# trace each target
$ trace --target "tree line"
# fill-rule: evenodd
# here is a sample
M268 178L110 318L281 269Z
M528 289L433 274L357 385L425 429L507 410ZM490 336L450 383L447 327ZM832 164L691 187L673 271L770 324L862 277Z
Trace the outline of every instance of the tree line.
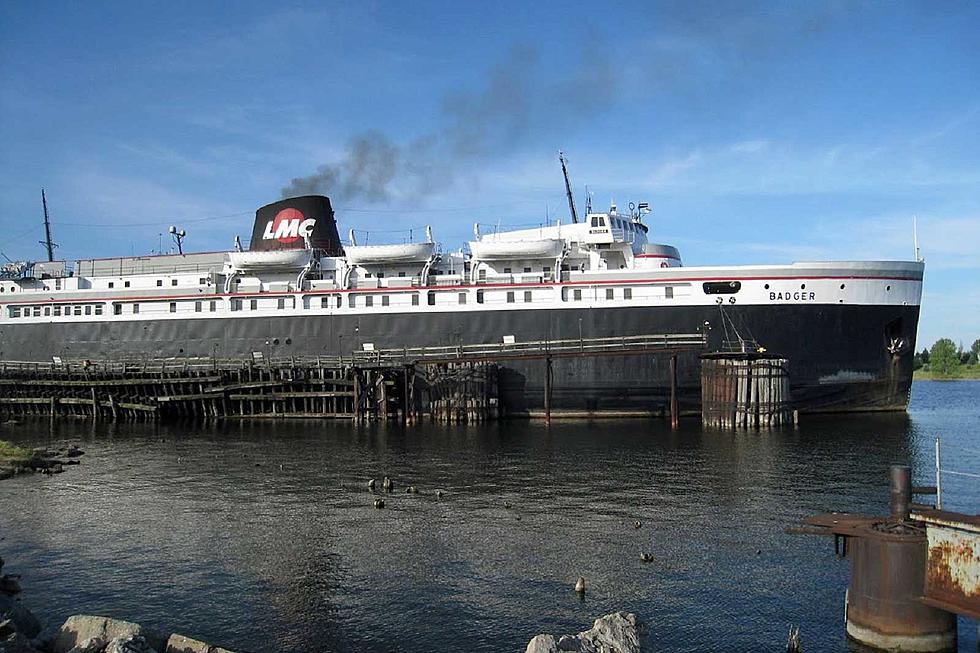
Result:
M915 370L921 369L939 375L950 375L955 373L960 366L969 365L977 365L980 357L980 338L974 341L968 350L963 347L962 343L958 345L948 338L941 338L935 342L931 348L925 348L920 352L914 354L913 365Z

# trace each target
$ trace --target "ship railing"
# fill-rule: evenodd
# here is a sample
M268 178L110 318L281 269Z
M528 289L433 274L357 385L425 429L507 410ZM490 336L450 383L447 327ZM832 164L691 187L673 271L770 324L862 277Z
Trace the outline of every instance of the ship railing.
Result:
M497 360L521 358L535 358L663 351L700 351L708 345L706 335L702 333L679 333L675 334L652 334L598 338L579 338L558 340L512 341L508 336L504 342L424 347L410 347L352 352L354 363L397 364L420 362L463 360Z

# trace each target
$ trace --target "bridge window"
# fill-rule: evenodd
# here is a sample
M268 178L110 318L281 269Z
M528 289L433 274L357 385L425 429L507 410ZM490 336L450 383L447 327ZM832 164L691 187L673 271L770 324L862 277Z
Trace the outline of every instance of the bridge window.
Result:
M381 306L386 307L390 305L390 297L387 295L382 295L381 300Z
M321 297L321 308L325 308L323 309L329 308L329 298L328 296L325 296Z
M176 313L177 311L177 303L175 302L170 302L169 305L169 312L172 313Z
M508 291L506 295L506 302L509 303L514 303L515 301L515 295L514 291Z
M532 268L530 267L524 267L523 270L524 273L528 273L532 272Z
M484 302L485 295L484 294L485 291L481 289L482 290L477 290L476 296L476 300L478 304L483 304ZM485 275L485 271L480 271L483 272Z
M371 295L367 295L365 298L365 306L368 307L372 307L373 305L373 301L374 297Z
M508 267L505 267L503 271L505 274L509 274L512 272L512 268Z
M209 311L212 312L216 312L216 310L217 304L215 300L211 300L209 303Z
M257 299L251 299L250 302L250 310L257 310L258 306L257 301Z
M348 302L349 308L355 308L356 304L356 299L355 295L351 294L348 297Z
M429 293L428 291L427 301L428 305L433 306L436 304L436 293L432 291L430 291Z
M56 316L61 316L61 307L59 306L54 306L53 315Z
M164 282L160 279L158 279L157 281L156 279L156 284L158 287L162 287L163 283Z
M82 309L81 305L77 305L73 307L73 314L77 316L81 316L82 314Z
M732 294L737 293L740 289L741 285L740 281L718 281L714 282L707 282L703 283L703 290L705 294Z
M277 299L277 310L281 310L285 309L285 298L281 297Z
M50 316L51 312L51 307L49 306L45 306L44 309L44 315L46 316Z
M573 290L573 300L576 301L581 301L582 299L582 290L579 288L577 288Z
M129 281L125 281L124 283L124 287L127 288L128 288L131 286L131 282ZM59 283L57 284L56 284L59 289L60 287L60 283Z
M171 286L177 286L178 284L178 280L176 279L171 280Z
M137 315L140 311L139 310L139 304L135 302L132 306L132 313Z
M108 288L110 289L114 288L114 282L110 281L109 283L108 281Z
M231 311L240 311L242 307L242 303L240 299L232 299L230 307Z
M466 304L467 302L467 293L465 292L462 292L458 293L458 303L461 304Z
M528 303L532 302L532 291L528 290L524 292L524 303Z
M21 309L18 307L11 307L10 310L10 317L13 318L19 318L21 315Z
M608 287L605 291L605 296L607 300L611 300L614 299L614 289Z
M623 291L623 296L624 300L631 300L632 298L632 289L630 288L625 288Z
M668 299L672 299L674 296L674 288L670 286L666 286L668 287L665 287L665 298Z
M195 301L194 309L196 313L198 313L202 312L203 308L202 302L200 301Z
M199 278L199 285L206 285L207 281L207 279L205 278Z
M419 294L417 293L412 293L411 298L411 303L414 307L419 305Z
M92 313L92 306L90 305L86 305L85 308L85 315L91 315Z

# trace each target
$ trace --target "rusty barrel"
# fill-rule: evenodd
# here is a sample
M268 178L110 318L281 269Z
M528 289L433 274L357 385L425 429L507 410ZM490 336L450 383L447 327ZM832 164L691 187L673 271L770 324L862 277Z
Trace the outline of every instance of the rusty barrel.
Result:
M886 521L865 525L863 534L850 538L848 554L851 558L851 571L845 609L847 635L859 643L876 649L935 653L957 650L956 618L954 614L926 605L922 600L928 551L926 537L922 529L904 522ZM893 502L893 514L902 509L900 500L897 506Z

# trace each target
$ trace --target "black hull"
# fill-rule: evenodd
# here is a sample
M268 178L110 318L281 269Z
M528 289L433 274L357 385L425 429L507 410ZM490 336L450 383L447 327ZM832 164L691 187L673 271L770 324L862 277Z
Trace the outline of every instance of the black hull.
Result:
M537 310L436 313L195 319L69 324L6 325L0 329L0 360L45 361L52 357L110 359L122 356L166 357L195 356L239 357L258 351L274 356L347 354L369 342L380 348L497 342L505 335L513 335L520 341L664 333L694 333L708 321L710 349L720 348L724 335L719 309L713 306L680 307ZM919 307L913 306L805 305L754 306L742 305L726 309L743 336L750 335L766 348L789 359L793 405L804 412L905 410L908 402ZM553 410L577 414L598 413L647 414L662 412L668 393L667 359L662 356L611 356L600 358L561 359L554 362ZM502 407L509 414L535 413L543 406L543 361L507 362L500 374ZM699 410L700 400L698 355L685 353L678 360L681 410ZM897 337L906 343L898 353L889 353L888 344Z

